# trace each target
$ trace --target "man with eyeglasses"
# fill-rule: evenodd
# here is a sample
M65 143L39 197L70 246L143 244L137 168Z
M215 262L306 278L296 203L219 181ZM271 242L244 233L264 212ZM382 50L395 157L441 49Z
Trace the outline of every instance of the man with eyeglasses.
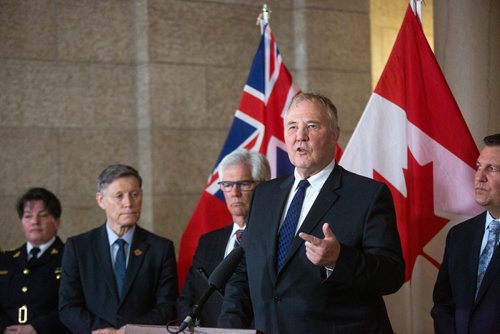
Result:
M218 170L220 180L219 184L224 196L227 207L232 217L233 223L221 229L208 233L201 237L181 295L178 300L177 306L179 318L184 319L193 305L201 296L208 286L206 279L225 256L231 252L234 247L238 247L246 225L252 195L257 183L270 179L270 168L267 159L258 152L252 152L242 149L238 149L225 157L219 165ZM199 325L205 327L216 327L222 301L220 294L213 294L208 300L198 321Z

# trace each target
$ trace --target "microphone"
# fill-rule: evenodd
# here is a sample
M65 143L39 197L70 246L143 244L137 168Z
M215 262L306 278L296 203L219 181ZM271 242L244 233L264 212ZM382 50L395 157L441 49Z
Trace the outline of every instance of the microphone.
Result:
M237 247L232 250L217 266L209 277L208 280L209 286L198 300L193 306L189 314L183 321L179 327L179 330L175 333L180 333L193 322L194 319L198 318L204 305L208 299L215 290L222 290L229 279L235 270L241 259L244 253L243 247Z
M206 271L203 267L199 267L197 270L197 271L203 278L207 284L209 283L209 279L208 275ZM218 289L216 290L219 296L224 297L222 289Z

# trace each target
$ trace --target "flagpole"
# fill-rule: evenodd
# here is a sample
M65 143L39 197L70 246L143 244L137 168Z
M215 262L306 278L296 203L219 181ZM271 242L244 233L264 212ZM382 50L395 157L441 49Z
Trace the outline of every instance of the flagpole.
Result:
M258 16L257 18L256 25L260 25L261 29L261 35L263 32L264 26L269 22L270 14L271 12L267 4L263 4L262 11Z
M422 16L422 12L421 7L423 0L410 0L410 5L412 9L412 10L417 17L419 22L421 26L423 25ZM425 2L424 3L425 5Z

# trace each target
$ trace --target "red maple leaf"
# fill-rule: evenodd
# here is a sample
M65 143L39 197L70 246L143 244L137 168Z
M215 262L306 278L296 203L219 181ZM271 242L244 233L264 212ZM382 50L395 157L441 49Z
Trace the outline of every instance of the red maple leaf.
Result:
M433 166L432 162L420 166L408 149L408 169L403 169L407 190L407 198L402 194L389 182L374 170L373 175L374 179L381 181L387 184L391 191L394 201L396 212L398 229L401 239L403 254L406 263L405 278L405 282L410 280L417 257L421 254L439 269L439 263L425 253L423 249L427 244L448 222L448 220L437 216L434 211Z

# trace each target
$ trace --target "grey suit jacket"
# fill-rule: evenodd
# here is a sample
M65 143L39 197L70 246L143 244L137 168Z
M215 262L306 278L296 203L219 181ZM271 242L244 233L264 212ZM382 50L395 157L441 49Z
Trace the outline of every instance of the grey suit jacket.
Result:
M341 252L332 274L327 277L325 268L312 264L306 257L304 242L298 235L294 238L289 255L281 271L276 273L276 259L277 237L281 216L294 180L293 176L272 180L258 186L254 193L247 228L242 242L245 252L243 260L227 286L219 323L221 327L244 328L248 326L253 314L256 329L266 333L388 333L392 332L382 295L393 293L400 288L404 280L404 266L391 193L385 184L348 172L337 164L323 187L299 230L323 239L322 224L327 222L341 244Z
M175 318L175 303L178 293L175 253L173 244L170 240L160 237L137 226L131 246L124 287L124 295L122 300L119 299L115 281L106 229L105 225L67 240L62 263L62 276L59 294L59 305L60 317L64 324L75 333L89 333L95 329L110 327L117 328L130 323L163 325Z
M495 250L480 287L477 299L475 299L475 293L480 250L485 227L486 214L485 212L453 227L449 232L447 236L445 252L442 264L439 271L433 294L434 306L431 312L434 319L434 326L437 333L500 333L500 322L498 318L500 314L500 246Z

